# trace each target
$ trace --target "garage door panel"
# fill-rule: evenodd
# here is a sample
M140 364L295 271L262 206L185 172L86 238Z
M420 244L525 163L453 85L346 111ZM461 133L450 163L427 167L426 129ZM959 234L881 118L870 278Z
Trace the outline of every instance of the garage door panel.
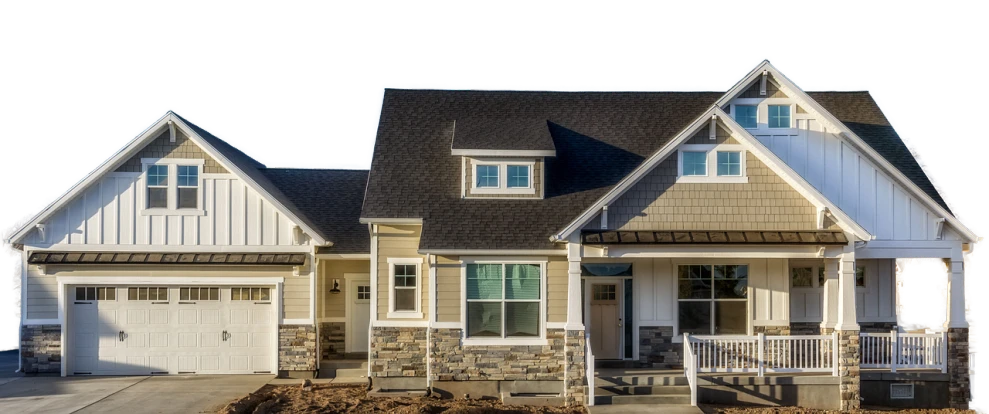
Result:
M266 356L252 356L252 371L271 371L270 362L270 358Z
M169 314L167 309L153 309L149 311L150 315L150 324L161 325L168 324L168 314Z
M271 313L270 309L254 309L252 312L252 324L259 325L269 325L271 322Z
M179 317L179 324L198 324L198 309L180 309L178 313ZM185 306L190 306L188 305L182 305Z
M126 356L126 369L129 371L139 371L137 372L149 371L147 362L147 358L144 356Z
M244 348L249 346L249 335L245 332L231 332L228 340L230 347L235 348Z
M178 372L195 372L198 368L198 356L178 356Z
M168 333L164 332L149 332L150 346L152 347L159 348L163 348L168 347Z
M178 343L179 347L188 348L193 348L198 347L198 333L194 332L179 332L178 335Z
M156 372L169 372L168 357L164 356L149 356L149 367L151 371Z
M204 325L216 325L220 323L220 311L217 309L204 309L200 311L201 322L200 323Z
M260 348L269 347L271 343L271 334L264 332L253 332L252 335L251 347Z
M102 331L105 328L110 330L114 330L117 325L117 311L114 309L98 309L98 322Z
M220 345L220 334L213 332L205 332L200 334L200 348L218 348Z
M119 337L117 332L112 333L106 332L108 333L101 332L99 335L99 348L116 348L119 341Z
M148 320L148 313L146 309L130 309L126 311L126 320L127 324L136 324L140 325L147 324Z
M245 325L250 323L250 311L246 309L231 309L230 312L230 324L241 324Z
M98 359L97 366L97 371L112 372L120 370L117 363L117 357L113 356L105 356L101 355Z
M230 370L235 371L246 371L250 369L249 365L249 357L244 355L231 355L228 360L229 360L229 364Z
M219 356L213 355L205 355L200 357L200 371L218 371L220 368L220 360Z
M148 334L143 332L136 332L132 333L126 333L126 338L125 343L127 348L135 348L142 349L148 347Z
M91 356L81 356L77 355L75 359L75 363L74 372L88 372L90 373L97 370L97 358L95 355Z

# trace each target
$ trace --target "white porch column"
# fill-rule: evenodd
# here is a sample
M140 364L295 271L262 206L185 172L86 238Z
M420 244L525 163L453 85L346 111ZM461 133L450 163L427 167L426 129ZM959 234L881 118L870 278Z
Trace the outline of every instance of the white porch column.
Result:
M567 321L565 327L567 331L578 330L583 331L585 328L582 320L581 279L581 246L579 243L571 242L567 244L568 268L568 286L567 309Z
M947 316L945 324L945 328L968 328L965 312L966 306L964 288L965 284L964 277L964 265L962 257L962 253L960 251L952 253L952 258L943 260L947 266L948 278L948 291Z
M839 264L840 260L836 258L825 258L825 282L822 290L823 296L822 322L820 326L823 330L834 330L837 323L838 315L838 306Z
M853 246L847 246L838 259L838 265L837 314L835 330L842 331L858 331L860 328L857 323L857 319L855 299L855 254Z

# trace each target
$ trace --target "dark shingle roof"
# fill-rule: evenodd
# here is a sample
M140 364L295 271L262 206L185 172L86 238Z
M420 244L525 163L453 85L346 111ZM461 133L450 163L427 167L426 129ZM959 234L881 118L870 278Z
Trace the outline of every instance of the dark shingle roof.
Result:
M468 118L457 119L453 136L452 149L512 150L554 150L555 146L549 132L549 126L546 119L532 118L493 118L472 117Z
M321 232L330 236L334 246L327 250L330 253L369 253L370 241L367 226L359 222L361 207L367 182L368 170L274 169L260 169L281 191L284 195L308 217L312 219Z
M950 213L950 209L916 159L900 138L868 91L858 92L808 92L809 95L843 123L909 179L938 204Z
M423 222L421 249L548 249L561 247L549 241L551 235L565 226L724 94L720 92L552 92L401 90L390 89L385 91L362 218L421 218ZM507 114L516 119L545 119L558 156L546 159L546 199L460 199L461 160L449 152L455 121L484 114ZM822 92L810 94L941 204L941 198L867 92L842 93Z

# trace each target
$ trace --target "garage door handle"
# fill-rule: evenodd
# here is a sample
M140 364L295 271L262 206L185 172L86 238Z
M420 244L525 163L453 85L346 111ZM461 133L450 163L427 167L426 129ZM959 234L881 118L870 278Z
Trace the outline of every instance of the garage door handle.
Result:
M125 337L125 335L124 331L119 331L118 337L119 335L119 341L123 342Z
M229 336L228 332L224 330L222 334L222 340L226 342L229 337Z

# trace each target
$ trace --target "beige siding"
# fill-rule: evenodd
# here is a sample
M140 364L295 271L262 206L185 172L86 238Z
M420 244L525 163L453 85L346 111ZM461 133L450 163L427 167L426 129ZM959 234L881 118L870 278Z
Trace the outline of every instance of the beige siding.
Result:
M489 159L465 157L465 169L464 173L465 179L463 185L466 190L466 196L473 198L541 198L543 193L543 158L538 158L534 160L530 158L519 158L519 161L535 161L532 171L532 183L535 190L535 194L478 194L472 193L473 175L474 170L470 160L475 159L482 161L486 161ZM506 158L498 157L499 161Z
M815 207L800 194L750 152L746 152L748 183L729 184L715 183L676 183L677 173L677 153L672 154L613 204L609 209L614 228L621 230L804 230L817 228Z
M127 277L237 277L241 278L262 277L284 277L282 305L285 319L300 319L309 318L309 275L294 276L291 268L238 267L234 268L199 267L164 268L150 269L146 267L125 267L109 269L77 268L66 266L49 266L47 275L40 275L37 266L29 266L27 278L27 319L57 319L57 276L93 276L113 278L121 278L121 284L126 284Z
M562 257L551 257L547 264L547 322L567 322L567 317L568 273L568 261Z
M436 265L437 291L436 311L437 313L436 322L461 322L461 284L462 272L461 263L459 257L455 257L438 256Z
M321 318L345 318L346 297L345 286L345 274L370 274L370 260L321 260L319 266L319 271L317 303L318 313ZM333 279L339 279L341 292L337 294L329 294Z
M168 158L201 159L205 160L203 173L229 173L177 128L175 143L170 142L169 130L165 128L157 137L137 154L117 168L116 172L142 172L141 158Z
M738 98L788 98L771 80L774 78L770 75L767 80L766 85L766 95L760 95L760 90L761 78L757 78L747 89L738 96Z
M389 309L389 285L390 271L389 258L417 258L423 261L420 270L420 284L421 300L420 309L423 313L423 320L427 320L429 307L428 302L429 293L428 288L430 286L428 265L422 255L418 254L418 248L421 232L421 226L417 225L378 225L377 238L377 303L378 320L386 320Z

